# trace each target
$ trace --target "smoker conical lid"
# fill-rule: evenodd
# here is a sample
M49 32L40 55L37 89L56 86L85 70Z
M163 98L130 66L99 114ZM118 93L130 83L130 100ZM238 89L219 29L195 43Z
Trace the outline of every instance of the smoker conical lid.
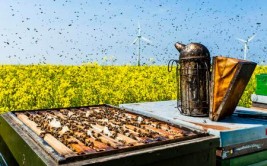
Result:
M249 81L252 74L256 66L256 63L237 59L219 56L213 58L212 73L211 83L211 87L210 94L211 92L210 103L210 109L209 114L211 120L217 121L231 115L234 111L244 91L246 86Z

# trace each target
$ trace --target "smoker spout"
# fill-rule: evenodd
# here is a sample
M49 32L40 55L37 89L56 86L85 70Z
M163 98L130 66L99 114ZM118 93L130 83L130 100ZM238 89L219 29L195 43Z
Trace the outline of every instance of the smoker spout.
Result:
M176 44L175 42L175 48L180 52L184 49L186 45L185 45L181 43L177 42Z

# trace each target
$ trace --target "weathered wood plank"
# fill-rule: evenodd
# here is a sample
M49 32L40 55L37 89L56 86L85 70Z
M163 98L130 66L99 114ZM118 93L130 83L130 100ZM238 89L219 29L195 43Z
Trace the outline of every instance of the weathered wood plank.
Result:
M74 156L76 155L72 150L67 147L62 143L55 138L50 134L45 134L46 133L39 128L38 128L36 123L28 119L29 118L25 115L20 113L17 113L17 116L19 120L20 120L31 129L38 135L41 136L41 134L44 134L44 140L60 154L63 156Z

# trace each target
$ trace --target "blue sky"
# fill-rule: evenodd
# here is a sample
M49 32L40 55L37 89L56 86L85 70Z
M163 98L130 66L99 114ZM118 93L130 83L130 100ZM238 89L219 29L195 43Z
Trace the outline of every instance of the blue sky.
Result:
M249 45L248 59L262 64L266 58L267 44L267 5L265 0L257 0L253 1L249 0L209 0L205 1L193 0L147 0L143 1L119 0L100 1L92 0L48 0L44 1L36 0L0 0L0 64L26 64L37 63L60 64L80 64L86 62L93 62L97 61L101 64L136 64L137 52L137 45L131 45L137 33L138 22L139 20L142 30L142 35L152 41L152 45L148 45L142 41L141 46L141 63L152 64L151 58L157 64L166 64L169 59L177 59L179 54L174 47L174 43L178 41L186 44L192 42L199 42L205 45L209 49L212 56L221 55L237 58L243 58L243 45L236 38L241 38L246 39L250 36L255 33L256 35ZM110 59L115 60L112 63Z

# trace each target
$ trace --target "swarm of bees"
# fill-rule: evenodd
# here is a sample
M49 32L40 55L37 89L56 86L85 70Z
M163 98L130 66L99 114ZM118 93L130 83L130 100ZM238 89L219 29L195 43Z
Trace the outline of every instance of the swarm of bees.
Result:
M154 119L123 111L114 107L102 106L94 107L63 109L57 110L24 112L23 114L27 116L29 120L35 123L42 133L39 135L42 137L47 134L50 134L66 146L78 154L82 154L94 152L105 151L115 149L125 148L133 146L137 146L150 143L185 137L186 136L195 135L195 133L188 131Z

